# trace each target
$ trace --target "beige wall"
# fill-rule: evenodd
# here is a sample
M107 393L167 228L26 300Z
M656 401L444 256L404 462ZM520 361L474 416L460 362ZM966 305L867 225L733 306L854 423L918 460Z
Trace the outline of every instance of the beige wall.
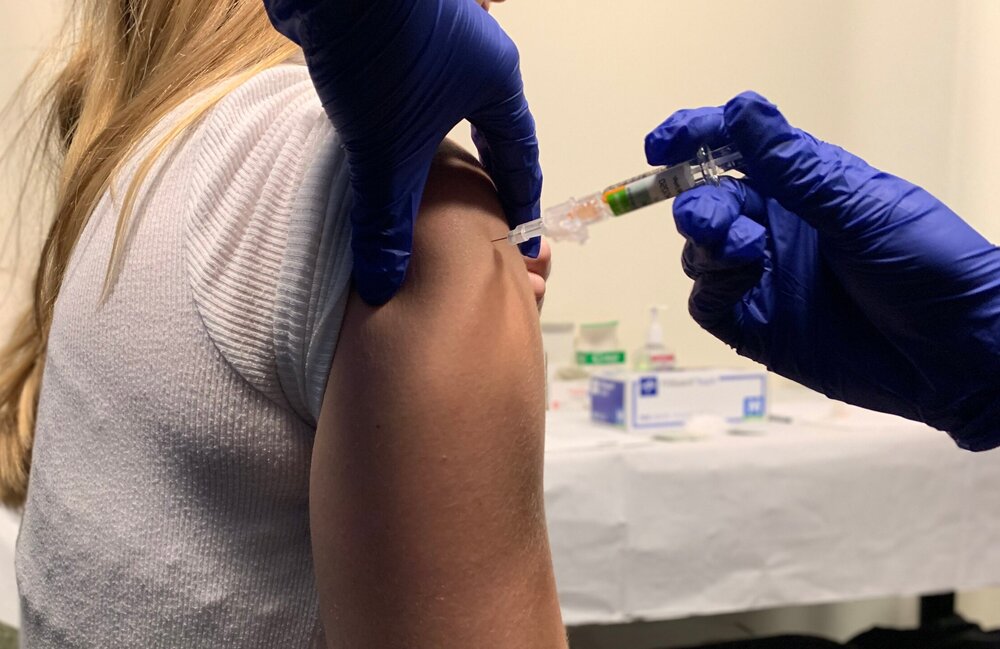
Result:
M996 189L995 153L1000 147L1000 14L1000 3L989 0L965 0L957 4L960 15L955 72L957 78L949 136L951 168L946 177L947 186L937 189L960 214L969 220L994 243L1000 243L1000 203Z
M12 140L13 133L24 117L24 102L12 102L15 91L35 61L41 56L61 21L62 2L58 0L33 0L29 2L17 2L13 0L0 0L3 17L0 27L0 106L6 110L0 115L0 151L5 151ZM0 339L5 338L15 315L20 309L31 274L34 261L44 233L37 218L25 219L16 229L11 217L18 190L17 183L22 176L23 158L16 154L0 159ZM27 201L29 209L36 204L29 196Z
M546 179L544 206L592 191L644 170L643 136L676 108L718 104L744 89L755 89L778 104L793 123L853 151L875 164L928 187L997 239L1000 229L989 216L1000 212L990 186L988 159L972 166L976 178L963 183L949 169L958 142L967 151L983 144L984 129L996 150L1000 137L989 116L1000 115L1000 79L989 62L998 61L999 3L989 0L943 3L937 0L761 0L718 3L686 3L661 0L511 0L493 10L521 47L525 79L539 131ZM595 228L587 245L555 245L555 270L546 306L545 319L581 321L619 318L628 348L641 343L645 328L645 307L653 303L668 304L667 331L685 364L736 363L738 358L685 317L689 281L678 268L682 241L674 229L668 206L659 206Z

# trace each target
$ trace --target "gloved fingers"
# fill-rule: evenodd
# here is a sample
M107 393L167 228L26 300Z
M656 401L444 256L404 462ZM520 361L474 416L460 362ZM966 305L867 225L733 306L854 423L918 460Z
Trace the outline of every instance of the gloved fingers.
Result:
M689 240L686 244L682 256L682 268L689 278L697 279L704 274L725 271L742 272L749 266L756 268L763 260L766 254L767 232L763 226L745 216L739 215L730 227L723 242L717 246L700 246Z
M353 281L360 296L368 305L379 306L389 301L396 293L404 281L412 250L414 222L419 208L430 165L429 160L423 173L416 176L413 182L402 189L391 185L391 181L387 179L381 192L371 176L365 176L365 183L354 184L353 203L350 214L352 227ZM378 199L387 196L394 196L388 201Z
M679 233L695 245L705 247L716 247L722 244L730 227L742 211L742 198L738 189L727 183L725 186L701 186L684 193L675 199L673 205L673 213L676 227Z
M513 228L523 223L539 218L543 177L539 161L539 149L534 120L522 90L518 91L506 100L477 111L470 119L473 125L473 140L478 150L482 163L494 182L509 225ZM540 240L534 239L520 245L521 253L532 258L538 255Z
M294 7L288 0L264 0L264 7L270 21L275 29L297 44L301 45L301 39L298 31L302 28L301 21L296 19Z
M717 249L726 241L733 224L741 215L761 224L765 223L767 214L765 201L760 194L743 182L728 178L722 178L718 186L701 186L684 193L674 200L673 211L676 226L680 234L696 245ZM749 227L748 223L741 227Z
M719 187L703 186L682 194L674 203L674 216L679 231L687 240L682 257L682 269L695 282L689 302L689 312L701 326L726 342L738 345L743 298L760 280L766 266L767 235L763 198L739 181L725 179Z
M767 232L764 226L744 215L740 215L730 228L725 241L718 255L718 260L726 265L721 267L733 267L759 263L764 259L767 240Z
M762 280L764 273L764 263L758 263L744 268L741 272L721 271L704 273L696 279L689 298L688 309L691 316L702 328L738 350L742 348L745 335L744 329L747 321L745 298Z
M456 123L467 118L479 128L485 164L493 178L510 222L515 225L537 217L541 183L534 123L524 98L517 47L499 25L472 0L379 0L365 3L328 0L264 0L268 15L277 28L302 46L317 95L348 152L352 187L356 203L352 213L356 284L363 298L374 305L388 300L403 281L411 248L413 224L434 150ZM537 253L537 240L525 252Z
M699 147L706 145L715 148L728 142L723 111L721 107L702 108L678 110L646 137L645 146L647 160L650 165L672 165L694 158Z
M384 219L375 220L369 219L367 214L355 216L359 210L356 206L352 212L353 280L361 298L371 306L381 306L391 299L403 283L411 254L413 235L413 220L402 214L386 214ZM396 209L407 212L412 204L414 210L420 199L411 202L410 197L404 196Z
M838 147L822 142L805 132L791 126L775 105L754 92L745 92L730 100L724 108L726 127L744 158L744 164L755 187L778 200L785 208L797 214L822 233L837 234L852 220L852 207L857 201L853 200L863 185L880 173L862 160Z

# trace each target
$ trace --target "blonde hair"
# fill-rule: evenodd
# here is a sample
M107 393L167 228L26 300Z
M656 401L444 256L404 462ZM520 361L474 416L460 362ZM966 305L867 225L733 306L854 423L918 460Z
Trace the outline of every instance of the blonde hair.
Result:
M33 299L0 356L0 502L13 508L23 505L27 492L37 404L53 310L69 257L94 208L130 155L163 117L197 94L210 89L143 158L125 193L107 274L110 281L139 187L159 155L228 92L253 75L290 57L297 48L272 28L260 0L76 0L59 48L70 55L41 99L44 125L36 152L52 156L55 163L54 211L35 277Z

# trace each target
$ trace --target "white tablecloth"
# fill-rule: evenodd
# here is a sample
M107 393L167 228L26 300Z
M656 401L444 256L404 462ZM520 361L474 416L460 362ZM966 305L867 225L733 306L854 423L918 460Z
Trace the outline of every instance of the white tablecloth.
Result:
M623 622L640 619L666 619L771 607L976 588L1000 584L1000 451L977 455L958 450L943 433L900 420L834 409L815 399L776 408L792 416L796 423L741 426L746 432L764 432L759 436L724 436L693 441L660 441L591 425L584 414L550 413L546 462L546 494L549 529L566 624ZM17 518L0 514L0 621L16 626L19 618L12 562Z
M899 419L838 406L815 399L781 408L799 423L742 426L762 436L728 435L695 441L660 441L596 427L583 415L550 414L546 472L547 514L560 593L566 624L608 623L647 619L666 619L773 607L977 588L1000 584L1000 451L978 455L959 450L945 434Z

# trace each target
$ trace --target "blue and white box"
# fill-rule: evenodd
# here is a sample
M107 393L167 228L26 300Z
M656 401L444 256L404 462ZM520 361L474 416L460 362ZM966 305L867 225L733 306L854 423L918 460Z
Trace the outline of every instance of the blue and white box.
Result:
M700 415L711 415L720 417L731 423L764 418L767 410L767 372L740 370L699 369L658 372L606 372L591 377L590 390L592 420L598 422L618 426L630 431L652 431L683 427L690 418Z

